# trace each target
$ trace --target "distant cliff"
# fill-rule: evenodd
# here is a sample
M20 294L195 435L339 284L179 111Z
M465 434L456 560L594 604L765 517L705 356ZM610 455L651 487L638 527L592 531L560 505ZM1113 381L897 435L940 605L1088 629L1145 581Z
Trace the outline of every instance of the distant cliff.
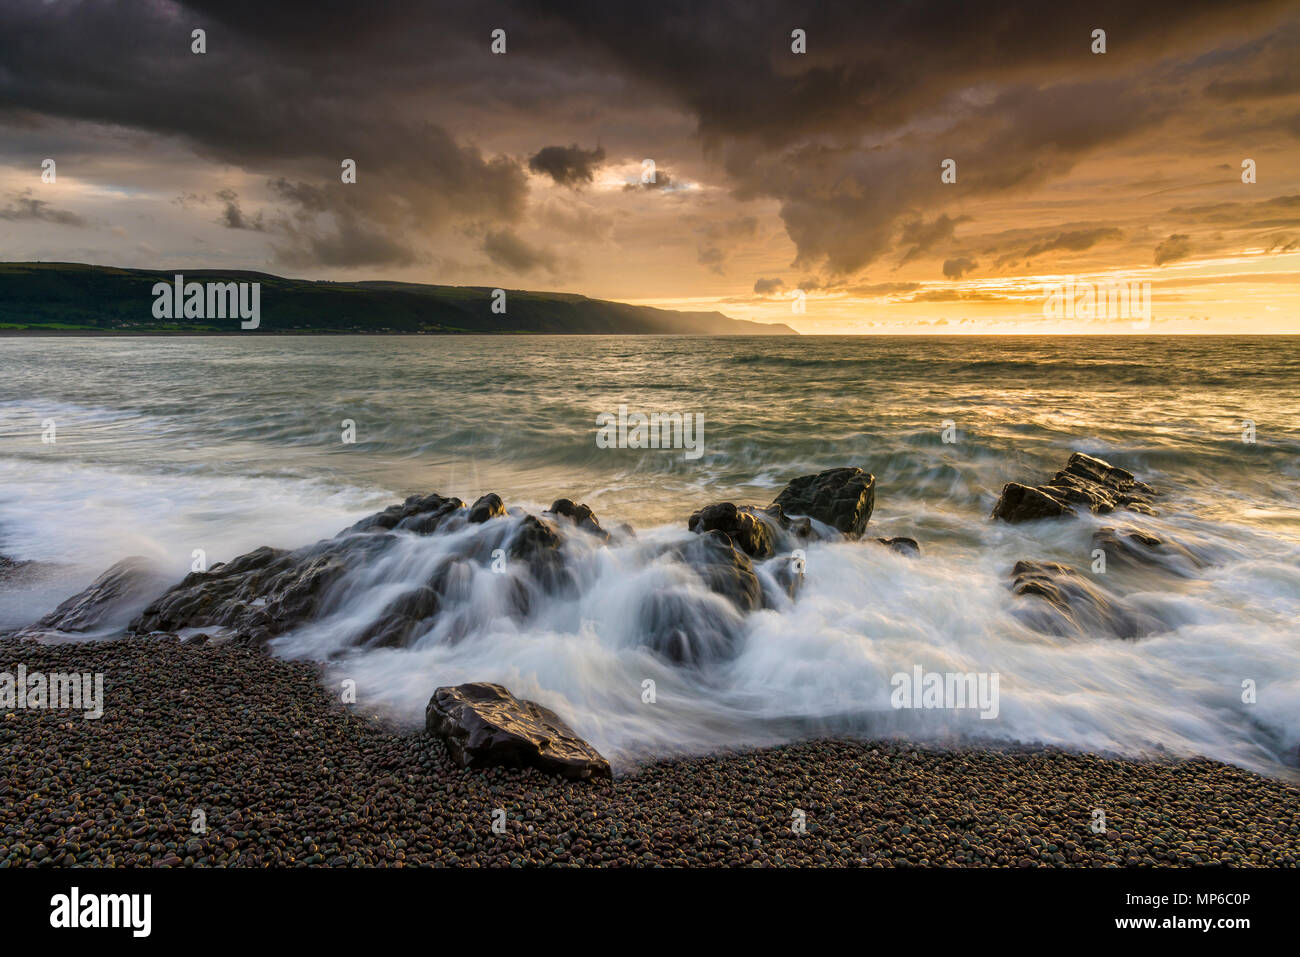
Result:
M248 271L192 270L144 270L62 263L0 263L0 332L97 333L387 334L398 333L457 334L575 334L796 335L789 326L732 319L718 312L683 312L586 298L580 295L506 290L504 313L493 313L493 289L394 282L336 282L296 280ZM185 283L260 283L257 327L245 331L233 306L226 318L184 316L185 309L156 308L155 284L173 284L177 273L183 274Z

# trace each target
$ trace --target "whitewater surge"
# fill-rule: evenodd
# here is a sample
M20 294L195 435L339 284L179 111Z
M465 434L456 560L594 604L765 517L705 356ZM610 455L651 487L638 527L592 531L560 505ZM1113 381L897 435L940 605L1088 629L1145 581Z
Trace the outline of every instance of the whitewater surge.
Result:
M686 543L691 534L670 526L646 531L635 541L607 546L575 536L576 595L538 596L526 621L514 617L501 574L474 565L456 590L456 605L406 649L356 650L351 642L397 595L428 580L438 566L465 550L464 537L486 534L482 526L471 526L451 536L406 537L380 559L338 585L337 612L272 642L276 654L328 660L331 682L355 681L359 705L419 723L433 685L493 680L556 710L618 766L655 756L746 744L770 744L811 735L858 734L950 743L973 739L1034 742L1127 755L1199 754L1275 773L1297 744L1300 656L1293 639L1300 571L1296 552L1222 568L1191 594L1176 598L1156 590L1129 596L1170 630L1140 641L1045 636L1025 626L1015 612L1023 601L1007 589L1006 570L1026 544L1013 532L984 550L929 551L919 560L869 542L814 543L807 548L806 582L797 600L736 619L742 633L735 656L696 667L675 665L644 647L644 607L650 597L677 592L724 615L735 613L684 566L665 559L665 545ZM895 710L890 704L891 678L918 665L933 672L994 672L1000 676L999 714L991 721L965 710ZM1252 628L1244 630L1233 611L1250 601L1259 604ZM1242 703L1241 681L1256 681L1260 704Z
M43 371L32 342L7 343L0 396L0 555L48 565L38 585L0 591L0 630L31 622L127 554L144 555L178 581L202 548L210 565L266 545L293 549L327 537L409 493L456 494L469 501L490 490L535 516L561 495L592 505L607 530L629 521L636 535L566 536L566 584L546 589L517 566L494 570L492 553L521 514L432 535L407 534L330 585L322 615L272 641L275 655L324 661L331 687L355 681L359 707L417 726L435 686L492 680L554 709L623 771L648 758L825 735L899 736L920 742L1025 741L1124 755L1203 755L1275 775L1294 774L1300 734L1300 488L1295 345L1223 354L1198 343L1096 344L1083 362L1063 343L979 342L961 356L935 356L933 344L827 341L784 343L595 340L578 356L569 341L492 342L492 362L477 361L473 341L249 342L40 342L60 355L60 374ZM791 478L845 464L877 474L877 505L864 541L808 542L803 589L790 601L759 562L771 606L742 615L678 557L690 511L716 501L764 504ZM1193 550L1206 561L1193 575L1145 568L1110 571L1103 584L1159 628L1138 640L1036 630L1023 613L1037 599L1012 592L1009 571L1020 560L1055 561L1087 570L1097 529L1131 522ZM1162 489L1158 517L1117 514L1011 526L988 518L1000 485L1050 476L1073 448L1105 457ZM705 413L705 456L693 464L674 454L594 449L595 415L619 406ZM919 666L928 672L998 673L998 712L893 709L891 678ZM355 641L399 597L451 562L457 567L436 619L401 648L356 648ZM695 663L675 663L646 644L647 612L671 598L714 623L727 651ZM901 534L919 540L922 554L912 558L870 540ZM344 416L358 420L359 446L341 447L336 428ZM42 419L60 421L60 444L40 445ZM1243 446L1240 422L1258 422L1262 442ZM957 444L939 439L944 420L956 422Z

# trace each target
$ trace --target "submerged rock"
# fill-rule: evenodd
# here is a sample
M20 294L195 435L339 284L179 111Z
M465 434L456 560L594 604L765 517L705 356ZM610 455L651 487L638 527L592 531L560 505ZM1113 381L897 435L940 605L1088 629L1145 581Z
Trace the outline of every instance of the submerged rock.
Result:
M1121 600L1110 595L1092 579L1069 566L1046 561L1020 561L1014 566L1012 588L1017 595L1030 596L1042 599L1042 604L1025 609L1022 617L1037 630L1060 635L1075 633L1086 636L1107 635L1120 638L1131 639L1165 630L1164 626L1151 616L1129 609Z
M521 563L540 588L556 592L573 586L561 553L562 539L553 524L524 513L516 524L495 523L507 513L499 497L489 492L468 509L461 500L434 495L409 497L405 502L369 516L330 539L291 551L264 547L204 571L192 573L148 606L129 626L135 634L192 628L223 627L261 643L335 610L345 597L336 586L349 572L359 572L394 545L402 532L418 535L440 534L491 521L494 530L464 542L463 551L440 565L427 582L415 584L385 607L375 620L358 630L354 643L370 647L402 647L425 630L446 610L464 611L474 567L489 565L498 542L513 561ZM510 590L506 603L518 614L526 613L530 601L524 584L510 576L502 579Z
M1074 515L1078 506L1095 513L1108 513L1119 507L1146 514L1155 514L1150 499L1157 494L1150 486L1135 479L1132 473L1080 452L1073 452L1065 468L1057 472L1050 482L1039 486L1028 486L1018 483L1007 483L992 511L992 517L1012 523Z
M746 613L763 608L762 589L749 557L734 546L733 540L720 530L711 530L688 542L678 553L687 564L696 571L712 591L729 599L739 611Z
M640 644L675 664L698 666L733 656L743 633L743 616L765 606L763 588L750 559L724 532L714 529L667 550L667 554L690 568L712 595L704 595L690 587L672 587L650 591L642 596L637 611L636 626Z
M405 647L422 624L433 617L440 610L441 600L438 591L426 585L412 589L397 598L386 607L378 619L365 629L357 639L356 644L366 647Z
M1117 527L1105 526L1092 533L1092 547L1102 549L1110 563L1118 565L1155 567L1180 575L1187 576L1206 566L1207 562L1200 556L1181 544L1162 538L1154 533L1134 526Z
M32 564L32 562L16 560L0 554L0 578L3 578L16 572Z
M470 683L436 689L426 709L426 730L444 739L454 759L464 766L473 768L497 765L534 768L569 779L612 778L609 762L579 736L554 712L535 702L514 697L504 686L491 683Z
M913 538L901 537L883 538L876 538L877 542L902 554L914 557L920 555L920 551L919 544Z
M806 562L801 555L791 554L776 559L767 566L778 586L791 600L795 600L804 583Z
M61 603L56 609L25 629L20 633L63 632L83 633L111 624L114 614L127 614L166 587L166 580L154 565L145 558L132 556L118 562L109 568L84 590Z

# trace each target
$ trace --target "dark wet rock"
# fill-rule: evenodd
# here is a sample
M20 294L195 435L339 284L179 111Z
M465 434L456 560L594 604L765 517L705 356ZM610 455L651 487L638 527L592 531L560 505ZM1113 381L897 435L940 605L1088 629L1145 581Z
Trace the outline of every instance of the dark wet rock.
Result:
M699 666L733 657L742 637L743 619L731 603L701 596L686 590L669 589L649 593L642 598L636 621L638 635L643 646L676 665Z
M743 616L766 605L763 587L750 559L724 532L713 529L669 550L669 554L692 569L707 588L725 601L701 595L698 590L687 587L669 588L648 593L642 599L635 623L643 645L675 664L698 665L728 658L734 654L743 632Z
M792 600L796 599L804 583L806 562L805 558L798 554L792 554L779 557L765 566L769 571L783 593Z
M376 532L398 529L420 534L430 534L440 528L448 518L459 515L466 505L458 498L431 494L426 496L410 496L402 504L391 506L354 524L347 532Z
M710 590L727 598L740 612L751 612L763 607L762 589L750 558L742 551L736 548L731 538L719 530L710 530L687 542L679 552L683 560L698 573Z
M1020 561L1014 567L1012 589L1016 594L1038 598L1041 602L1023 609L1023 619L1037 630L1052 634L1091 637L1106 636L1131 639L1165 630L1164 626L1151 616L1131 609L1088 576L1069 566L1046 561Z
M494 518L506 516L506 510L500 496L494 493L487 493L479 498L470 508L468 516L468 521L473 524L479 524Z
M770 519L760 510L749 506L739 507L732 503L721 503L708 506L692 514L688 522L688 527L691 531L702 534L717 530L726 534L736 546L753 558L770 558L775 554L773 530L768 523Z
M1092 536L1093 549L1102 549L1110 565L1155 567L1184 576L1190 575L1209 564L1201 556L1179 543L1163 538L1148 530L1133 526L1117 527L1108 526L1098 529Z
M992 517L1012 523L1073 515L1081 508L1096 513L1107 513L1119 508L1146 514L1154 514L1150 501L1157 493L1148 485L1135 479L1132 473L1084 453L1074 452L1064 468L1047 483L1035 487L1012 482L1005 486L992 512Z
M337 581L361 556L378 550L362 536L331 539L293 552L263 547L223 564L219 563L204 572L194 572L151 604L129 625L132 632L175 631L183 628L221 626L248 633L266 640L318 615L328 587Z
M531 515L525 515L509 539L507 552L512 562L524 562L532 576L546 591L554 593L571 593L576 586L571 571L565 566L562 548L563 540L555 526L549 522Z
M844 467L826 470L815 475L801 477L791 481L772 503L789 516L808 516L833 528L850 538L858 538L864 533L874 507L875 477L857 467Z
M426 709L426 729L444 740L452 757L463 766L477 768L491 766L530 767L569 779L612 778L609 763L593 747L583 740L554 712L532 701L516 698L502 685L489 683L470 683L436 689Z
M436 615L442 604L437 590L428 586L422 586L406 592L389 604L377 619L360 634L355 643L367 647L406 647L421 625Z
M876 538L877 542L902 554L914 557L921 555L919 545L914 539L906 537L894 537L890 538Z
M25 629L23 633L56 632L83 633L113 624L115 616L128 614L164 589L168 582L151 562L138 556L132 556L118 562L109 568L84 590L61 603L56 609Z
M264 547L187 577L149 605L129 626L134 633L220 627L252 642L264 642L308 622L338 611L348 592L336 586L350 573L360 572L401 541L400 533L430 534L464 530L484 516L496 519L507 514L499 497L489 493L467 510L461 500L434 495L413 497L364 519L334 537L293 551ZM505 604L513 615L526 615L532 601L531 588L557 593L572 590L574 583L562 554L563 537L553 524L521 512L516 520L492 522L438 567L423 586L407 590L357 633L356 642L366 646L404 646L432 625L432 619L449 610L467 617L458 631L469 632L468 605L474 577L485 565L505 572L510 564L497 569L498 548L512 561L526 566L523 573L502 576L510 590ZM454 621L447 633L458 633Z
M611 535L601 527L592 510L586 504L575 504L571 499L558 499L551 506L547 514L561 516L570 520L578 527L604 541L609 542ZM630 527L626 525L622 527L627 528L630 533Z
M510 539L509 554L512 559L526 562L532 565L549 565L558 563L561 539L555 527L550 523L530 515L526 515Z
M1073 509L1066 503L1042 489L1009 482L1004 487L1000 497L993 510L992 517L1013 523L1049 518L1054 518L1073 514Z

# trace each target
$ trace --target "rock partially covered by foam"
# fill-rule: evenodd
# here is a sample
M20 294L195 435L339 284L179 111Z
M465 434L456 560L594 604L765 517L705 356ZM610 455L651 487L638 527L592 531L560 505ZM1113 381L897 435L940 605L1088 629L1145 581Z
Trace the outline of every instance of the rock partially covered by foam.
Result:
M1096 582L1070 566L1047 561L1020 561L1014 566L1012 588L1017 595L1036 597L1042 602L1021 609L1023 618L1035 629L1051 634L1096 636L1101 635L1131 639L1165 630L1163 625L1151 616L1131 609L1120 599L1110 594Z
M1132 473L1080 452L1074 452L1063 469L1045 484L1034 487L1012 482L1006 485L992 511L993 518L1013 523L1074 515L1078 507L1095 513L1108 513L1118 508L1146 514L1155 514L1150 499L1157 494L1150 486L1137 480Z
M704 534L715 531L723 533L740 549L753 558L765 559L774 556L774 534L767 516L762 515L759 510L749 506L743 507L727 502L707 506L693 513L688 520L688 528L693 532Z
M611 540L611 535L601 527L591 508L584 504L577 504L566 498L562 498L555 501L546 514L567 518L578 527L601 540L607 542Z
M740 506L727 502L710 505L693 513L687 523L691 532L704 533L716 530L725 533L738 548L754 559L766 559L810 539L859 538L865 530L874 507L875 477L857 467L842 467L792 480L768 507Z
M842 467L826 470L815 475L797 478L790 482L772 503L789 516L808 516L839 531L848 538L855 539L863 535L874 508L875 488L875 476L855 467Z
M531 767L568 779L612 778L609 762L580 737L553 711L535 702L517 698L501 685L492 683L469 683L451 687L437 687L426 708L426 730L443 738L453 758L464 767L475 768L489 766Z
M19 634L32 635L51 632L84 633L112 625L120 626L126 618L166 586L167 581L155 566L145 558L132 556L115 563L81 592L67 599L54 610L23 630Z

